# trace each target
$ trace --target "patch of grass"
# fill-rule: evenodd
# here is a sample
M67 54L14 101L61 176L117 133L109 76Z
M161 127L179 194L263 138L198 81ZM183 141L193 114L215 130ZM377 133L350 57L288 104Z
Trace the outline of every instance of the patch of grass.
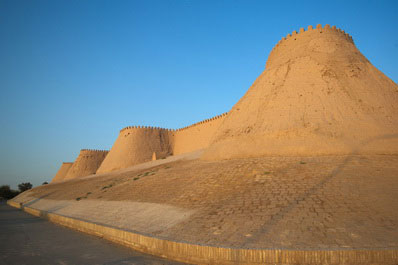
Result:
M139 177L134 177L133 179L134 181L139 179Z
M137 177L142 177L154 175L156 174L157 170L150 170L152 171L148 171L137 175Z
M270 171L266 171L262 173L265 175L271 174L271 172Z
M171 168L171 166L165 166L165 169L167 169Z
M300 161L300 164L306 164L306 162L302 161Z
M109 188L110 188L114 185L113 184L109 184L109 185L103 187L102 190Z
M77 197L76 200L77 201L79 201L83 199L87 199L87 196L91 194L91 192L87 192L85 196L81 197Z

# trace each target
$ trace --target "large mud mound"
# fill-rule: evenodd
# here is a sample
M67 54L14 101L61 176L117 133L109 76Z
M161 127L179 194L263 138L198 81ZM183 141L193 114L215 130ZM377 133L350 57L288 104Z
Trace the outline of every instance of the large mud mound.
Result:
M72 166L68 171L66 175L63 180L73 179L75 178L87 176L93 174L95 174L97 170L109 152L105 150L94 150L82 149L79 155L76 159Z
M306 32L302 28L299 33L294 32L281 40L273 49L266 64L266 69L257 79L248 91L232 109L215 135L209 148L203 155L203 159L224 159L240 157L251 157L265 155L327 155L360 153L365 154L398 154L398 86L376 68L359 52L350 36L343 31L327 25L323 28L319 25L314 29L310 26Z
M72 167L73 163L71 162L63 162L61 166L58 171L54 177L51 182L53 183L55 182L62 181L64 179L68 172L71 167Z

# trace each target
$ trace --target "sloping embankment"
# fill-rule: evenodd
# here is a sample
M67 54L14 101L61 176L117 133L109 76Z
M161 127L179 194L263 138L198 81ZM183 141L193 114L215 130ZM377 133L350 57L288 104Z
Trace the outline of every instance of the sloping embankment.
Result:
M136 250L174 260L199 264L360 264L394 264L398 259L398 252L395 250L338 250L324 251L320 250L308 251L303 251L272 249L244 249L222 248L207 246L190 244L181 242L175 242L143 235L129 231L72 218L42 211L21 205L12 201L8 201L8 204L14 207L19 208L35 216L44 218L50 221L85 233L101 237L111 241L131 248Z

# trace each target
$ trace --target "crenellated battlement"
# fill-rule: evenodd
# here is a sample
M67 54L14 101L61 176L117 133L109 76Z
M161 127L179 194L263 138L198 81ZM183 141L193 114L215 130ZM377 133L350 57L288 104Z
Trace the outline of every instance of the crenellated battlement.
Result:
M333 57L332 53L337 50L347 50L348 46L352 45L355 46L351 36L335 26L331 26L327 23L323 28L321 24L319 24L314 28L311 24L307 29L301 28L297 31L295 30L284 37L274 46L270 54L266 63L266 68L268 69L279 65L283 65L289 61L293 60L295 58L299 58L305 56L312 56L318 60L326 57L319 56L320 53L329 54Z
M154 130L165 131L174 132L181 131L200 125L216 120L225 116L229 113L227 112L224 113L211 118L207 119L201 121L185 127L177 129L171 129L158 127L146 126L128 126L120 130L120 134L121 133L126 130L133 130L137 129Z
M110 150L105 150L89 149L81 149L81 152L90 153L96 152L97 153L108 153L109 151ZM67 161L66 163L68 163Z
M300 28L298 32L294 30L290 35L290 33L285 36L287 37L282 37L282 39L275 45L273 49L277 48L280 45L284 43L284 41L293 37L299 37L303 34L305 34L309 32L317 32L321 33L331 31L329 32L334 32L339 33L347 40L353 43L354 43L352 36L340 29L335 26L332 26L332 27L328 24L326 24L323 28L321 24L317 24L315 28L311 25L308 26L306 31L304 28Z
M142 129L151 130L169 131L172 131L172 129L163 128L159 127L147 126L128 126L120 130L120 133L126 130Z
M148 126L128 126L120 130L119 136L116 140L111 150L99 168L97 173L104 173L138 164L145 162L152 161L154 158L159 159L172 155L176 155L190 152L202 149L207 148L214 133L226 117L227 113L212 117L182 128L176 129L171 129Z
M199 122L193 124L176 130L174 131L181 131L198 126L198 125L202 125L213 121L224 117L229 113L227 112L221 114L208 119L203 120Z
M108 154L109 152L108 150L86 149L81 149L79 155L72 164L71 162L70 168L64 178L64 180L73 179L75 178L87 176L95 173L101 164L104 159Z

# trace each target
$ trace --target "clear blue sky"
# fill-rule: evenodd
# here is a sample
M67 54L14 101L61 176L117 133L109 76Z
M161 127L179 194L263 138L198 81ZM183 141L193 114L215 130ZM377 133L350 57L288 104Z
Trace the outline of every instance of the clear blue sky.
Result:
M394 81L398 82L398 1L210 1L110 1L91 0L79 1L63 0L35 1L0 0L0 123L0 185L8 184L15 188L18 183L29 181L36 185L51 180L63 161L73 161L81 148L110 149L121 128L130 125L150 125L169 128L178 128L227 111L236 103L262 71L269 53L274 45L285 35L308 25L325 24L336 25L352 35L359 50L379 69Z

